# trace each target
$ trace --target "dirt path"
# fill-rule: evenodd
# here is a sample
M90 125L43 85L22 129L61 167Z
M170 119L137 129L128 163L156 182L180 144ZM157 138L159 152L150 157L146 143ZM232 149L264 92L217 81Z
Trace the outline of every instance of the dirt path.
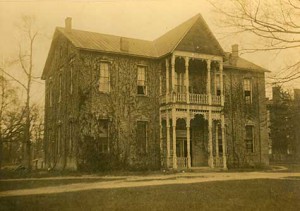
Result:
M70 178L82 179L91 178L95 179L96 178L102 179L107 178L113 178L118 180L109 181L105 181L88 183L81 183L62 185L47 187L34 188L30 189L24 189L4 191L0 192L0 197L21 196L30 195L51 194L69 192L74 192L79 191L101 189L124 188L134 187L153 186L163 185L182 184L186 184L206 182L217 181L239 180L260 179L298 179L298 176L300 180L300 173L278 173L256 172L249 172L245 173L183 173L172 175L162 175L140 176L134 176L106 177L89 176L75 177L67 177ZM40 180L47 180L47 178L37 179ZM8 181L6 180L0 180L3 181Z

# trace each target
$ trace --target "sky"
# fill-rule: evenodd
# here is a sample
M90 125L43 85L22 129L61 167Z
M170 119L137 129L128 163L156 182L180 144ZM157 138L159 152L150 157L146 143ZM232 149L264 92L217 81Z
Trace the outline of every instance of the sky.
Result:
M20 19L21 15L34 15L39 28L40 34L35 44L34 51L34 76L41 76L42 72L49 50L53 34L56 26L64 26L64 21L66 17L72 17L72 24L74 29L78 29L141 39L152 40L160 36L196 14L201 13L204 18L225 51L231 51L231 45L235 44L239 44L240 48L250 43L256 41L245 37L233 37L223 36L229 33L228 29L220 27L217 20L218 15L210 4L205 0L108 0L62 0L58 1L54 0L18 0L6 1L0 0L0 57L4 61L15 57L18 51L18 34L16 28L16 24ZM242 55L242 57L263 67L270 70L275 74L279 72L285 64L295 57L293 52L280 55L267 52L257 52L255 53ZM44 101L44 92L43 81L37 80L33 86L33 99L36 104L43 105ZM16 66L9 68L21 81L24 77L20 71L20 67ZM295 82L288 84L289 88L300 88L300 83ZM267 83L267 96L270 96L270 84Z

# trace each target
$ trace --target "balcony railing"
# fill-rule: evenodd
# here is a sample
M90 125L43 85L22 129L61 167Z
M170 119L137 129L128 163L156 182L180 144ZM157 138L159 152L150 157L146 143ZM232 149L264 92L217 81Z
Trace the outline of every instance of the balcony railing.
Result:
M208 104L208 95L202 94L190 94L190 103L195 104Z
M212 105L220 105L221 103L221 96L212 95Z
M187 101L187 95L184 93L171 93L173 94L169 94L160 96L160 104L175 103L186 103ZM189 96L189 100L190 104L207 105L209 104L209 99L208 95L204 94L198 94L190 93ZM221 96L212 95L211 98L211 104L214 105L221 105Z

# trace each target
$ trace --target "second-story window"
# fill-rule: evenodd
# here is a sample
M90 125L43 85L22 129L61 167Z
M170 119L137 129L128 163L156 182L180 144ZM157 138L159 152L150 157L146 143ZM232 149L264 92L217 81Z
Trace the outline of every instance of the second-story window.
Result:
M48 91L49 97L48 95L49 99L48 97L49 101L49 105L51 108L53 104L52 99L53 101L52 96L52 92L53 94L52 89L52 82L50 81L48 85L48 87L49 93Z
M184 75L183 73L179 73L175 72L175 91L179 93L184 93L186 92L184 84Z
M221 85L220 76L221 75L217 74L215 79L216 81L215 80L216 85L215 83L216 90L214 91L217 93L214 93L218 96L222 95L221 94Z
M251 79L246 78L245 80L244 78L244 85L243 83L244 89L244 93L245 103L247 104L251 104L252 102L252 88Z
M99 86L99 90L100 92L109 93L110 91L110 79L109 64L107 62L103 62L101 63L100 64L100 73Z
M59 78L59 95L58 102L60 103L62 100L62 76L60 73Z
M70 70L70 94L74 93L73 92L73 68L71 65Z
M142 66L138 66L137 79L137 94L140 95L145 95L147 94L146 79L146 67Z

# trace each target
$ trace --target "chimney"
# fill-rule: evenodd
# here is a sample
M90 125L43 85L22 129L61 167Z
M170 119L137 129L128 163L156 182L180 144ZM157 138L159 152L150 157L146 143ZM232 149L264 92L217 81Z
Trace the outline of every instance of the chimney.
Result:
M232 44L232 56L233 58L237 58L239 55L239 53L238 44L234 44L233 46Z
M279 103L281 100L280 91L281 93L281 88L277 86L273 87L272 88L272 94L273 98L271 99L273 99L273 103Z
M236 65L238 56L239 56L238 48L238 44L234 44L233 46L232 44L232 53L230 58L230 62L232 65Z
M294 89L294 99L296 103L300 106L300 89Z
M70 33L72 30L72 18L71 17L67 17L65 20L65 32Z
M128 39L127 39L123 37L121 37L120 40L120 49L121 51L128 52L129 50L129 43Z

